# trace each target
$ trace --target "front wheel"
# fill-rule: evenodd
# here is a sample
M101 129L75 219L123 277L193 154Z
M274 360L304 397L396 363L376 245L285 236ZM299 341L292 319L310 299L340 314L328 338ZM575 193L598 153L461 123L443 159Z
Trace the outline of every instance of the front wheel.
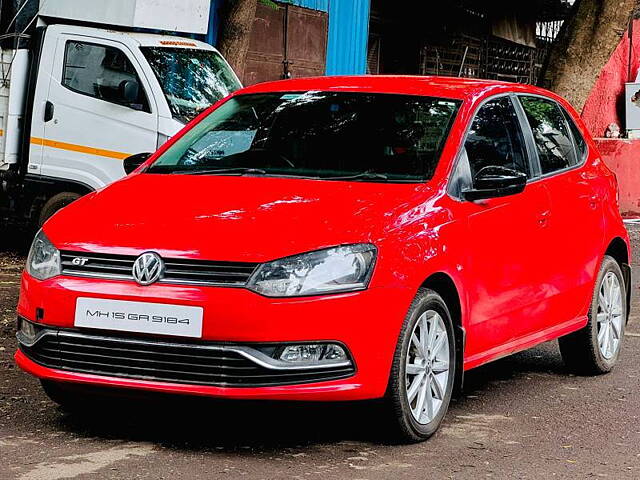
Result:
M73 388L57 382L42 379L41 382L42 387L46 395L54 402L60 406L63 410L71 412L74 411L81 411L87 408L89 404L77 390Z
M413 302L405 319L394 357L386 399L393 430L399 440L406 442L416 442L425 440L437 431L448 409L452 395L456 364L456 352L453 325L447 305L437 293L428 289L421 289Z
M51 380L41 379L41 385L46 395L64 411L70 413L82 413L93 412L114 406L122 396L118 394L118 391L108 388L87 386L80 384L53 381Z
M611 257L605 255L597 279L588 318L588 323L583 329L559 339L559 344L562 356L569 369L578 374L587 375L595 375L607 373L615 366L620 354L626 324L627 312L627 298L624 278L619 264Z

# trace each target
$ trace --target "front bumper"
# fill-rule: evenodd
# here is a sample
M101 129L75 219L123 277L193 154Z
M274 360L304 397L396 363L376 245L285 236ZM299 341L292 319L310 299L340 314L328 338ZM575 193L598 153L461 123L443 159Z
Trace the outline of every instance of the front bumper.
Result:
M72 330L40 327L19 318L19 325L28 327L29 333L37 329L37 334L28 336L20 327L18 333L19 349L28 358L38 364L54 369L108 376L223 387L256 387L290 385L344 379L355 374L355 367L350 357L303 364L293 364L279 360L279 353L284 346L271 344L254 345L226 344L197 341L171 340L107 333L88 333Z
M225 382L209 385L170 380L142 372L138 377L109 374L109 369L85 369L42 360L19 349L14 359L21 368L37 377L57 381L231 398L331 401L357 400L383 397L385 393L392 359L400 329L413 295L409 290L394 288L377 288L355 293L328 296L291 299L269 299L240 288L200 287L169 285L138 286L128 282L60 277L41 282L24 273L18 311L20 316L58 331L74 334L112 337L115 332L75 329L73 322L77 297L109 298L116 300L144 301L204 307L203 335L199 342L204 345L246 345L266 343L316 342L329 341L341 343L347 348L356 367L355 371L341 372L331 379L303 377L300 382L288 381L286 385L266 385ZM147 340L170 342L174 339L146 335Z

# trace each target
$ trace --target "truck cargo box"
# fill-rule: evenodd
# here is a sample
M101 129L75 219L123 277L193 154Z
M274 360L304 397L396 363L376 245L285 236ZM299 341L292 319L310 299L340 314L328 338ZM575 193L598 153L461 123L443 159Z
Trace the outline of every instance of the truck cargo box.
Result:
M130 28L142 28L169 31L203 34L207 33L209 22L210 0L102 0L98 1L76 0L40 0L40 15L46 17Z

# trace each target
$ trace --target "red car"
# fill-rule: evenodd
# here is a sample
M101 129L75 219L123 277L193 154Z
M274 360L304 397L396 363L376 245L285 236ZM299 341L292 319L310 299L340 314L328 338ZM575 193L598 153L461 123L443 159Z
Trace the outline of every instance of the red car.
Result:
M384 398L390 426L407 442L428 438L440 425L464 371L558 337L563 357L571 370L588 375L609 372L618 360L628 314L630 277L630 244L618 210L617 185L574 109L555 94L530 86L462 79L403 77L306 78L263 84L243 89L209 109L150 158L142 154L124 161L130 176L65 208L48 221L35 238L22 279L16 361L22 369L40 378L47 393L60 404L78 406L84 401L83 388L134 389L241 399L340 401Z

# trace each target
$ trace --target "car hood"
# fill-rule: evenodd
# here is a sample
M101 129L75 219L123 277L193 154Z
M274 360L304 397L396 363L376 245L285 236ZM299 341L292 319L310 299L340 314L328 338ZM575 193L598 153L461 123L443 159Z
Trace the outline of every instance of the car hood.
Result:
M342 244L365 242L377 244L403 224L417 217L411 212L424 212L432 191L428 185L361 182L326 181L265 177L213 176L138 174L126 178L98 192L92 193L60 211L45 224L44 232L60 250L83 251L136 255L151 249L165 256L218 260L261 262L316 249Z

